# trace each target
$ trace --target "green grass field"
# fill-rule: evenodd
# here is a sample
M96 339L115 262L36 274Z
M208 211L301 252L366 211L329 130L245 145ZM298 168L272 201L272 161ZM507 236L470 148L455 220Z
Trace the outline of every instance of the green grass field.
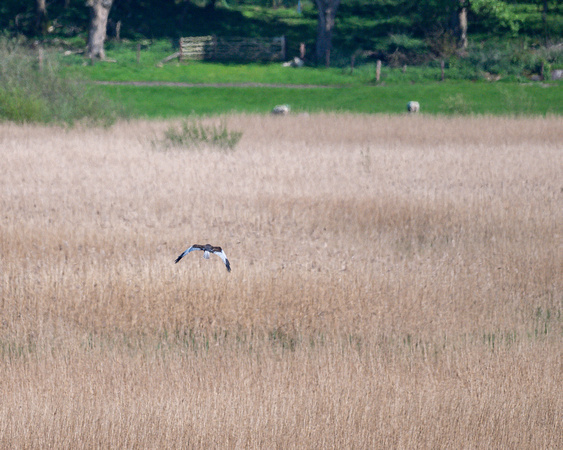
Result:
M352 71L350 67L338 68L285 68L280 63L258 64L228 64L201 62L171 62L163 64L158 63L175 50L167 41L158 41L142 48L137 62L136 46L129 42L108 45L107 57L116 62L100 62L93 65L84 65L82 57L76 55L61 59L62 72L67 76L80 78L89 82L151 82L152 86L106 85L95 86L96 90L122 104L133 117L164 118L191 115L214 115L228 112L267 113L277 104L289 104L294 112L314 112L401 113L406 110L406 103L411 100L420 101L422 113L439 114L547 115L563 113L563 84L559 82L539 83L525 82L508 76L496 82L464 79L459 67L446 67L445 81L440 81L440 69L434 66L395 68L383 66L379 83L376 82L375 64L361 64ZM161 83L213 84L217 86L173 86L155 84ZM232 86L241 84L254 86ZM259 84L277 87L264 87Z
M310 88L302 89L282 87L196 87L101 85L95 88L120 103L135 117L165 118L189 115L210 115L232 112L268 113L276 104L289 104L294 112L334 112L383 113L402 113L406 111L406 103L412 99L421 102L421 112L433 114L557 115L563 114L563 89L558 86L542 87L535 85L474 83L468 82L447 82L406 85L361 86L338 88Z

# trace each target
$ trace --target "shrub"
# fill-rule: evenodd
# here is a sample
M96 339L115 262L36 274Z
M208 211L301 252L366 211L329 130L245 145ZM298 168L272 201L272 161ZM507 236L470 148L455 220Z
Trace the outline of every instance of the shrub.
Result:
M520 79L534 74L539 75L543 73L545 78L549 78L549 70L563 63L563 47L559 46L542 47L530 45L524 41L507 41L491 40L477 44L470 44L467 50L467 55L464 59L456 56L450 57L448 61L449 68L453 69L450 73L451 77L463 79L478 79L487 74L501 75L503 79Z
M471 109L470 104L466 101L464 97L461 93L457 93L449 96L444 99L442 105L442 111L449 114L462 115L466 115L470 113Z
M411 37L405 34L392 34L389 38L387 44L388 63L393 67L397 67L406 64L416 64L428 58L424 55L428 52L428 44L423 40Z
M123 110L108 99L99 96L85 83L63 77L60 73L57 62L45 52L40 66L38 52L25 47L25 42L19 39L10 39L0 36L0 119L21 122L62 123L71 124L77 121L85 121L95 124L108 125L114 122L118 115L124 115Z
M13 89L11 90L0 90L0 118L20 123L23 122L38 122L45 115L46 105L39 99L26 94L18 89Z
M171 148L187 148L196 149L204 147L212 147L224 150L233 150L242 137L242 132L236 131L228 131L224 120L218 126L214 125L205 125L200 122L192 120L187 120L182 123L179 129L173 126L169 127L165 132L164 139L157 143L166 149Z

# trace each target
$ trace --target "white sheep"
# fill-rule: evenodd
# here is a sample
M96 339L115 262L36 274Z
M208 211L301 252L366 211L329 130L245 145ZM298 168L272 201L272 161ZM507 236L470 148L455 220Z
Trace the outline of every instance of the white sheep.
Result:
M409 101L407 104L407 111L410 113L415 113L419 112L420 108L420 106L419 102L413 101Z
M278 105L274 107L271 113L275 115L288 115L290 111L290 106L286 104L282 105Z

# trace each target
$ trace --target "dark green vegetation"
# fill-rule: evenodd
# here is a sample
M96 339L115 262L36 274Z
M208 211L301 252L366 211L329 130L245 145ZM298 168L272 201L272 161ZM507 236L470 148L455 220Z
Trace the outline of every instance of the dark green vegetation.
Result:
M135 40L166 38L176 40L181 36L213 34L224 36L287 36L289 55L297 55L300 42L306 43L309 59L312 55L316 38L317 12L313 0L302 0L302 12L297 11L297 0L216 0L130 0L113 2L108 23L108 36ZM453 53L452 18L457 12L460 1L444 0L342 0L337 12L333 40L333 63L348 63L351 55L359 51L366 51L388 63L393 64L424 62L439 57L448 57ZM563 5L557 0L529 0L524 2L512 0L472 0L467 2L469 42L475 45L492 38L523 40L530 47L556 43L563 34ZM89 15L84 0L54 0L47 2L46 17L37 17L36 1L3 0L0 5L0 27L8 32L41 38L45 40L68 39L77 42L87 34Z

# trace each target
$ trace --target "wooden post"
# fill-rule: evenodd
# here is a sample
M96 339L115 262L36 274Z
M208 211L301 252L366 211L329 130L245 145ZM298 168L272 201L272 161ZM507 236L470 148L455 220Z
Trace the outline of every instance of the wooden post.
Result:
M286 57L286 40L284 35L282 35L281 38L281 46L282 44L281 57L282 61L284 61Z
M120 20L116 23L116 27L115 31L116 35L116 39L119 43L120 41L120 34L121 26L121 22Z
M137 43L136 57L137 63L138 65L140 62L140 54L141 44L139 43Z
M445 63L443 59L442 59L440 63L441 71L441 81L444 81L445 79Z
M379 84L381 72L381 64L382 66L381 60L378 59L377 61L376 68L376 82L378 82Z
M38 47L38 67L39 71L41 71L43 70L44 62L44 56L42 47L39 44Z
M306 50L305 43L301 42L303 43L300 43L300 59L304 60L306 52Z

